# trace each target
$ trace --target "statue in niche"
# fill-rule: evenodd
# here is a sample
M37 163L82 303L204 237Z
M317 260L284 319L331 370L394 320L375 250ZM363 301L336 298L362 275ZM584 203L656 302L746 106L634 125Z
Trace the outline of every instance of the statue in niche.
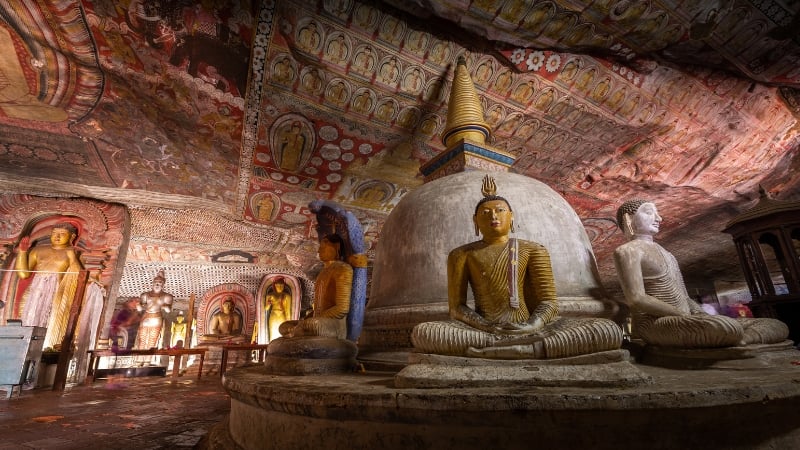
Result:
M170 343L170 348L182 348L186 346L185 342L187 325L183 311L179 311L174 321L171 326Z
M548 250L538 243L508 237L513 230L513 213L507 200L497 195L495 181L487 175L483 181L482 192L484 196L478 203L473 218L476 234L481 234L482 239L454 249L448 256L448 292L450 321L422 322L414 327L410 338L415 348L425 353L486 358L511 359L528 359L561 358L618 349L622 342L622 329L611 320L595 318L559 318L555 284ZM475 303L475 310L467 305L467 289L472 288Z
M349 311L353 277L353 267L343 260L343 239L338 234L331 234L326 236L320 241L318 255L324 266L315 281L315 288L312 312L310 317L297 321L286 321L280 327L279 331L282 336L321 336L345 339L347 335L346 317Z
M281 336L280 330L280 325L289 320L292 316L292 294L287 285L284 279L279 277L275 279L266 296L265 300L267 308L268 336L269 341L273 340Z
M173 299L172 295L163 291L165 280L164 271L161 269L153 279L151 290L140 295L139 303L137 307L138 312L143 313L137 335L137 349L145 349L158 348L160 344L163 328L163 313L169 313L172 307Z
M242 335L243 323L241 314L236 310L234 300L229 294L223 300L219 311L213 314L209 324L208 333L200 336L199 341L202 343L214 343L218 342L233 343L245 343L245 336Z
M653 237L659 230L662 219L654 203L639 199L624 202L617 211L617 222L629 241L615 249L614 261L626 301L631 309L633 334L647 343L659 346L685 348L707 348L776 343L781 342L787 338L789 331L784 323L775 319L761 318L743 318L735 319L724 316L710 315L691 299L686 290L678 263L673 255L653 241Z
M20 279L27 279L33 275L33 279L23 296L24 301L21 318L24 326L48 327L43 347L59 348L65 333L70 310L76 292L79 272L83 267L73 246L77 237L77 228L69 222L60 222L53 225L50 235L50 246L38 245L31 248L30 236L26 236L21 239L18 248L18 256L14 265Z

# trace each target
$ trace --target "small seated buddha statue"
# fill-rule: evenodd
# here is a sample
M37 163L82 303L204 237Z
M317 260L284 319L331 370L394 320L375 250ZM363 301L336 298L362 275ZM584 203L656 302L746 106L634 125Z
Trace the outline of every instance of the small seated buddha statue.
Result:
M415 349L424 353L499 359L545 359L562 358L619 349L622 343L622 329L611 320L599 318L559 318L555 283L548 250L539 243L508 237L513 230L513 212L507 200L497 194L494 180L487 175L483 181L483 197L477 204L473 218L476 231L483 239L458 247L450 252L447 263L447 278L450 321L422 322L413 328L411 339ZM467 305L468 287L473 291L475 309Z
M633 336L640 338L647 344L663 347L690 349L740 346L752 344L775 344L786 340L789 332L788 327L780 320L765 318L732 318L725 316L708 314L702 307L691 299L686 289L678 263L674 256L652 239L659 230L662 219L655 204L646 200L634 199L623 203L617 211L617 222L629 241L615 249L614 261L625 299L631 309Z
M221 310L213 315L209 325L209 329L210 333L200 336L199 341L202 343L215 343L219 342L234 343L243 343L247 340L242 334L242 320L241 315L235 310L233 298L228 296L222 301Z

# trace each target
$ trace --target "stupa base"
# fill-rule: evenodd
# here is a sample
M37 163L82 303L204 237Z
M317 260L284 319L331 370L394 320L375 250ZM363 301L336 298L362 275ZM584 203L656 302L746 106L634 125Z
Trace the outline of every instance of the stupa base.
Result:
M231 412L227 422L212 429L207 448L222 449L342 449L349 448L413 449L560 448L624 449L631 448L800 448L800 383L798 379L800 352L795 350L768 352L760 356L770 361L769 367L744 370L703 370L681 371L635 364L638 369L652 377L653 383L626 387L544 387L521 384L517 386L416 389L395 387L394 373L379 373L297 376L269 375L264 367L236 368L225 374L224 384L231 397Z
M645 345L641 354L641 361L645 364L677 369L742 369L765 368L769 367L770 363L769 359L762 356L770 352L791 350L794 344L789 339L780 343L751 345L735 347L696 349L680 349Z
M355 344L347 340L328 337L309 336L307 337L281 337L271 342L268 351L268 355L265 361L265 366L268 373L279 375L314 375L353 372L357 367L356 357L358 349Z
M629 353L625 350L613 350L568 358L536 360L505 360L448 356L414 353L409 355L409 364L395 376L395 385L402 388L504 387L535 386L543 387L550 386L616 387L635 386L652 382L651 378L629 362Z

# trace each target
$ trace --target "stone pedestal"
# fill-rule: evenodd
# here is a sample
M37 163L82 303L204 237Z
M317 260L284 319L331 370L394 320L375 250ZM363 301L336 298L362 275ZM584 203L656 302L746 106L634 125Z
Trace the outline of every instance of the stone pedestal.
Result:
M343 373L352 372L357 366L356 357L358 350L355 344L346 340L327 337L300 337L286 338L282 337L272 341L269 346L265 367L268 373L280 375L299 375Z
M209 446L214 449L322 449L369 448L414 450L419 449L560 448L622 449L633 448L800 448L800 385L797 381L800 352L791 350L763 354L770 367L741 370L703 370L681 371L641 365L635 366L653 379L653 383L634 386L602 387L544 387L521 383L517 386L418 389L395 387L394 373L378 373L302 376L269 375L264 367L237 368L227 373L223 384L231 397L230 418L210 431Z
M614 350L567 358L536 360L504 360L411 353L409 357L409 364L395 376L395 386L406 388L512 387L539 386L628 387L651 383L653 379L634 366L629 360L629 353L625 350Z

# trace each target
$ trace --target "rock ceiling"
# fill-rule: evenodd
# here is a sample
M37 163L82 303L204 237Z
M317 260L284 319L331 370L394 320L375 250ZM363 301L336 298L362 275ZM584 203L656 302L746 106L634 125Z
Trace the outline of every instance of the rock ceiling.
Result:
M378 245L382 223L403 195L422 183L417 167L445 150L440 140L454 62L463 55L482 99L487 122L493 127L492 145L517 156L512 170L543 181L565 197L585 223L604 279L613 280L610 252L622 242L613 218L620 201L636 196L654 199L665 217L660 242L676 254L689 278L717 276L742 279L730 237L720 232L731 218L754 204L759 183L778 198L797 199L800 182L797 121L800 56L796 1L628 1L420 0L403 2L311 1L207 1L112 0L0 2L0 179L6 192L85 196L130 205L132 225L127 266L137 268L170 264L213 264L219 254L236 249L260 265L312 271L316 263L311 199L329 199L342 204L359 216L371 247ZM122 295L134 295L147 288L147 279L123 285Z

